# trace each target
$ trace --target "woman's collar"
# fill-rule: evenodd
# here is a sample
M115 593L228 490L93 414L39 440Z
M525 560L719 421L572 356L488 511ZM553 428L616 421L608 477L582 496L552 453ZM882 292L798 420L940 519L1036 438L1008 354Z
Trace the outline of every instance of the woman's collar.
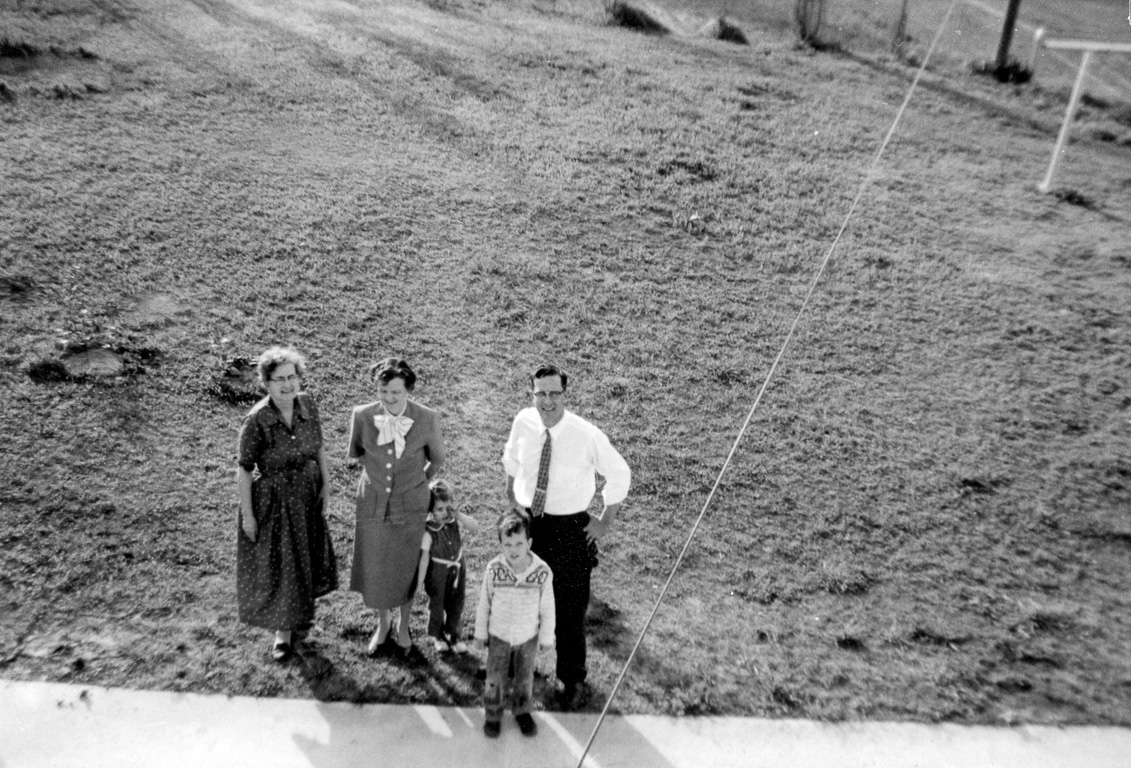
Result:
M293 402L293 414L303 420L307 420L308 416L304 402L300 393L295 398ZM282 421L282 412L271 397L267 396L267 405L266 412L277 421Z

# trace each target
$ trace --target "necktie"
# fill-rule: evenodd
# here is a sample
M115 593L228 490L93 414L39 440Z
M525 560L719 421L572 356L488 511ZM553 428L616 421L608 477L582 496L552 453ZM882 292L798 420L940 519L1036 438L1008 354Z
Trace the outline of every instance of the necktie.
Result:
M541 453L535 492L531 507L531 514L535 517L541 516L544 512L549 475L550 462L552 449L550 432L546 429L544 442Z

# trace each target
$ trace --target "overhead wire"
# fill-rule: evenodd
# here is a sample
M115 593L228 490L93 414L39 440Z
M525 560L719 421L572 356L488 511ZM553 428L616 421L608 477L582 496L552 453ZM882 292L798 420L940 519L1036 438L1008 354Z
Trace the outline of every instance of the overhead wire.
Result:
M596 738L607 716L612 703L623 682L632 663L666 596L672 583L713 500L763 397L791 342L821 279L825 272L854 212L873 178L877 167L898 126L916 88L959 0L952 0L914 77L890 127L877 150L837 233L812 280L787 334L755 398L703 505L691 529L660 593L621 670L577 762L577 768L582 768Z

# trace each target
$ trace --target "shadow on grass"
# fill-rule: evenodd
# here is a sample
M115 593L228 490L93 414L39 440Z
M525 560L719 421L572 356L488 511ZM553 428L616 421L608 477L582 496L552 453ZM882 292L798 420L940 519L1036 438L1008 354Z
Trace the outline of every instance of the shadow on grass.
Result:
M635 634L631 633L623 621L621 612L600 599L592 599L586 617L586 633L590 646L595 649L599 649L614 657L626 659L635 640Z
M631 628L626 625L621 611L598 599L592 599L586 618L586 632L590 652L599 651L616 665L617 675L628 660L639 635L639 628ZM679 668L665 664L663 659L654 656L648 652L645 641L634 658L628 674L638 677L645 677L651 680L669 680L679 676ZM603 709L612 691L610 682L610 690L593 689L581 710L598 712ZM612 701L610 711L619 712L616 701Z
M406 658L397 657L390 649L367 661L366 669L372 669L369 682L359 682L356 672L341 669L315 647L307 646L295 663L315 699L325 702L348 702L358 704L380 703L389 704L418 704L426 697L429 704L463 706L476 705L479 701L478 692L468 690L476 676L479 664L475 657L467 655L441 657L432 662L415 644Z
M733 693L719 690L711 676L701 674L690 668L688 662L696 650L688 644L684 655L655 654L646 635L626 674L626 680L632 679L632 693L622 688L621 698L636 697L637 701L630 707L639 707L642 703L651 713L678 717L724 715L741 711L746 703ZM596 600L591 603L586 623L590 651L599 650L615 665L614 678L622 671L639 636L640 627L627 627L620 611L601 601ZM783 689L774 693L774 704L784 716L803 712L804 702ZM582 711L599 712L605 707L615 683L611 681L609 690L592 689ZM613 714L629 714L614 699L608 707ZM847 637L844 643L850 645L861 642ZM761 643L769 639L763 634Z
M327 703L426 705L464 707L479 707L481 703L483 672L481 659L473 654L432 654L431 649L422 650L418 638L407 658L398 657L390 643L372 659L331 659L315 644L304 645L301 655L292 662L314 698ZM602 600L593 598L586 616L586 633L591 657L596 652L605 656L618 670L627 661L639 631L628 626L621 611ZM656 681L686 681L679 665L650 653L642 646L633 662L633 675ZM548 662L540 662L534 681L534 698L545 712L567 711L556 680L551 655ZM702 701L704 697L691 685L677 696L682 703L675 709L688 714L711 714L714 708ZM602 690L590 676L590 693L576 712L598 712L602 710L612 689ZM341 636L344 641L355 641L360 652L369 633L348 631ZM611 711L619 713L614 701Z
M1029 114L1015 108L1004 100L982 95L963 88L950 79L936 78L920 80L918 87L948 96L958 103L979 107L987 113L1050 136L1055 136L1059 128L1059 124L1050 120ZM862 54L841 48L829 52L830 54L865 66L878 73L895 77L911 82L915 77L918 68L906 65L894 65Z

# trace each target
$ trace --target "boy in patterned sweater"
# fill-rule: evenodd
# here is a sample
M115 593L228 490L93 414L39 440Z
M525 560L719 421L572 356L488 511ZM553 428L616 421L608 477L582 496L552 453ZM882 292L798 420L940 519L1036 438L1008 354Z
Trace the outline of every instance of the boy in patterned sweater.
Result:
M532 717L533 683L536 656L539 646L546 651L554 646L555 614L552 572L547 564L530 550L529 520L513 510L500 516L496 525L502 552L488 563L484 574L476 616L475 637L480 646L488 649L484 695L485 722L484 731L489 738L497 737L500 732L508 670L513 667L514 673L510 698L512 711L523 735L535 736L538 728Z

